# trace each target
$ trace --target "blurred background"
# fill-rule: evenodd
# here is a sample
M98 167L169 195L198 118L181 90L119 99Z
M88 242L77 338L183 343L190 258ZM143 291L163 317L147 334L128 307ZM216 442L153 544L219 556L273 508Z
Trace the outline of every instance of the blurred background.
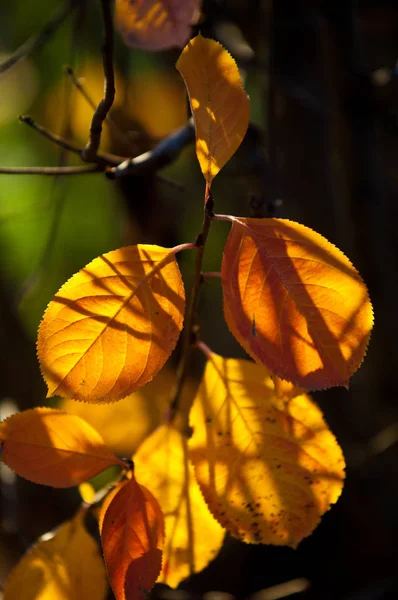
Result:
M299 221L327 237L349 256L368 284L375 311L375 327L365 362L352 379L350 390L336 389L314 394L345 453L348 478L341 499L297 550L243 544L228 537L218 558L202 573L181 584L179 592L156 591L163 597L184 598L217 591L239 598L270 600L287 597L315 599L370 600L398 598L397 559L398 509L397 313L398 211L398 3L393 0L205 0L198 24L192 29L222 42L239 63L251 101L251 125L240 150L214 181L212 186L217 212L246 216L277 216ZM62 177L0 174L0 416L47 403L35 352L36 331L45 307L64 281L98 255L127 244L152 243L168 246L194 240L201 226L204 184L191 142L170 165L160 171L111 181L101 173ZM93 111L64 68L69 65L96 105L104 92L101 56L102 26L98 1L81 0L37 51L0 75L0 167L76 165L82 163L22 123L17 115L29 113L36 122L84 147ZM188 112L185 87L174 66L180 50L151 53L127 48L116 34L115 63L117 93L109 124L104 126L101 149L122 156L136 156L156 146L160 140L187 122ZM72 516L80 500L77 491L50 490L15 478L2 465L0 507L0 580L37 537ZM87 406L71 402L61 404L94 424L116 451L128 456L161 419L174 378L173 369L179 354L178 347L165 370L142 391L110 408ZM64 3L39 0L33 3L0 0L0 63L34 33L40 32ZM245 355L228 330L223 319L220 280L212 279L203 286L200 310L203 339L213 350L226 356L241 357ZM205 257L205 271L218 271L228 228L223 222L213 224ZM193 256L184 252L179 259L188 290ZM203 366L198 357L185 393L193 393Z

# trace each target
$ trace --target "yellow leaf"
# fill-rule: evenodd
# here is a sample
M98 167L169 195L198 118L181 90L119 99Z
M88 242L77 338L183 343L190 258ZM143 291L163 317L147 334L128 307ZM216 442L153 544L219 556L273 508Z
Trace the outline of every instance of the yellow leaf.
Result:
M201 0L118 0L116 4L116 24L124 40L127 45L145 50L158 51L183 46L189 38L192 24L199 13Z
M344 475L344 459L340 448L327 426L317 405L306 395L298 396L287 403L275 396L273 383L266 370L256 364L243 360L225 359L215 354L211 354L189 418L194 431L189 443L189 454L194 466L197 480L212 513L231 534L246 542L295 546L313 531L322 516L338 498L342 490Z
M195 479L192 466L188 463L187 448L187 441L181 433L171 425L162 425L142 444L134 457L135 471L138 480L149 489L158 500L165 515L165 543L163 555L163 567L160 580L174 588L193 572L201 571L218 552L223 542L224 531L211 515L208 509Z
M277 375L271 374L272 379L274 383L275 391L276 396L288 400L305 393L304 389L294 385L291 381L286 380L279 377Z
M95 541L87 532L84 526L84 511L80 511L72 520L65 523L52 535L48 534L39 539L25 555L11 572L4 586L4 600L105 600L108 587L103 561Z
M173 350L181 332L185 305L185 294L180 272L173 251L159 246L139 245L124 248L102 255L91 262L64 284L49 305L39 328L38 341L38 354L43 375L48 387L48 396L58 395L88 402L110 402L123 398L146 384L161 369Z
M2 446L2 460L19 475L33 482L60 488L75 486L115 464L125 466L107 447L98 433L87 423L77 416L68 414L59 410L42 407L24 411L11 416L3 422L0 434L0 442Z
M78 415L90 424L103 438L109 448L119 455L126 456L133 454L144 440L156 427L162 423L169 406L172 389L175 383L175 371L166 364L156 377L143 388L114 404L107 404L95 405L79 402L69 399L63 399L59 407L69 413ZM197 385L193 380L188 379L184 386L182 394L182 403L186 405L190 404L196 392Z
M238 68L234 60L226 50L217 42L198 35L189 42L178 59L176 66L185 82L189 96L196 132L196 153L203 174L209 185L220 170L224 166L239 147L244 137L248 126L250 109L249 99L244 90Z
M284 219L239 219L234 220L224 251L222 267L222 279L225 318L231 331L253 359L267 367L274 374L304 388L316 390L338 385L347 386L349 379L362 362L373 324L373 313L366 286L356 270L344 254L319 234L304 226Z

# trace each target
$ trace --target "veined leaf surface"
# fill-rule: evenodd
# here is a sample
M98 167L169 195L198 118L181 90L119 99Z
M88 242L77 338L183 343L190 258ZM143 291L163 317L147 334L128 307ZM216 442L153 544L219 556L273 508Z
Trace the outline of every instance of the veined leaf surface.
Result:
M112 492L111 501L107 503L105 513L100 519L100 530L105 560L111 585L117 600L144 600L156 581L161 570L164 533L164 520L162 512L156 499L145 487L138 484L133 476L125 485L120 485Z
M148 438L143 443L134 457L135 473L138 480L150 490L159 501L165 516L165 543L163 555L163 567L160 580L174 588L193 572L201 571L218 552L222 544L225 532L210 513L195 478L192 467L188 460L187 441L179 431L171 425L162 425Z
M102 255L91 262L62 286L47 308L39 329L38 340L38 354L43 375L48 387L48 396L58 395L88 402L109 402L121 399L147 383L161 369L174 348L182 328L185 303L184 287L174 253L168 249L148 244L127 247Z
M73 519L65 523L52 534L47 534L38 540L22 558L10 574L4 586L4 600L72 600L105 600L108 589L104 564L97 545L93 538L87 532L84 525L84 511L80 511Z
M149 51L158 51L176 47L182 47L190 37L191 25L199 15L201 0L116 0L116 25L127 45Z
M190 417L193 433L189 441L189 454L195 469L196 478L211 511L220 523L234 536L246 542L295 546L313 531L322 516L338 498L342 489L344 477L344 458L335 438L328 428L318 407L307 394L299 396L287 402L275 396L273 382L264 368L249 361L229 359L211 353Z
M221 44L213 40L198 35L189 42L178 59L176 65L186 84L196 131L196 153L203 175L209 184L236 151L244 138L249 123L250 106L249 99L243 87L238 67L234 60Z
M344 254L319 234L304 226L284 219L242 219L234 220L224 251L222 267L222 279L225 318L232 333L251 356L278 376L304 388L316 390L338 385L347 386L349 379L363 361L373 322L373 313L366 286L356 270Z
M11 416L3 422L0 431L0 444L2 448L2 460L19 475L34 482L54 487L73 487L115 464L125 466L107 447L100 436L91 426L78 416L68 414L59 410L42 407L24 411Z

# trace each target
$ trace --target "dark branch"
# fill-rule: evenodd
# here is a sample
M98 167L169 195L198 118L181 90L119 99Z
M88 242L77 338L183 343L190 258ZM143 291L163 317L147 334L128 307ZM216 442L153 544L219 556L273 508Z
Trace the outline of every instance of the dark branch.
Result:
M94 165L90 166L62 167L0 167L0 174L8 174L37 175L52 176L59 175L63 176L68 175L76 175L100 172L104 170L100 165Z
M76 5L76 0L70 0L62 7L57 9L52 18L44 27L41 32L32 36L17 49L13 54L0 64L0 73L7 71L21 60L28 57L36 50L42 46L55 32L66 18L72 11Z
M143 175L152 173L172 163L179 155L183 148L194 141L195 135L195 130L193 120L191 119L185 124L159 143L155 148L134 158L129 158L117 166L107 170L106 174L108 178L112 179L129 175Z
M104 86L105 90L104 97L100 102L93 116L90 128L90 135L88 144L82 153L83 160L87 162L95 162L100 144L103 123L112 107L115 95L115 86L113 64L113 25L111 5L111 0L101 0L102 11L104 27L104 43L102 48L104 75Z

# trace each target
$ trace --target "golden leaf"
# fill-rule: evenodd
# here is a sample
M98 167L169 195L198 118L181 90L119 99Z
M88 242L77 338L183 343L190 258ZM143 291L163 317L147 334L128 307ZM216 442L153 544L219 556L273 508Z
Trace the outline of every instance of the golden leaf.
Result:
M181 433L171 425L162 425L142 444L134 457L135 473L138 480L150 490L159 501L165 516L165 543L163 555L163 567L160 581L174 587L194 572L201 571L218 552L223 542L224 531L211 515L208 509L195 479L192 466L188 463L187 448L187 441Z
M189 38L191 30L191 25L199 14L201 0L118 0L116 4L116 25L127 45L145 50L158 51L183 46Z
M45 485L62 488L77 485L115 464L125 466L107 447L98 433L81 418L56 409L41 407L15 414L5 420L0 431L0 443L2 447L2 460L19 475L31 481Z
M171 392L175 382L175 371L166 364L156 377L143 388L114 404L107 404L95 405L79 402L69 399L65 399L61 402L60 407L70 413L76 414L92 425L102 436L107 446L120 456L127 456L133 454L148 435L159 425L163 422L165 414L169 406ZM193 380L188 379L183 389L182 396L182 403L191 402L196 392L196 385Z
M161 561L164 532L164 521L162 512L157 501L145 487L138 484L134 476L125 483L118 486L111 494L111 501L107 503L105 512L100 518L100 530L105 560L111 585L117 600L144 600L156 581L161 569Z
M87 532L84 526L84 511L80 511L73 519L63 524L53 535L47 534L38 540L28 552L24 555L15 568L11 572L4 586L4 600L77 600L105 600L108 588L104 565L97 546L94 540Z
M373 313L366 286L358 273L344 254L319 234L300 224L281 219L242 219L235 219L224 250L222 269L222 279L225 317L230 330L253 359L265 366L276 375L306 389L321 389L338 385L347 386L349 379L362 362L373 324Z
M318 407L307 395L298 396L287 403L275 396L273 383L266 370L260 366L245 360L225 359L215 354L211 354L189 418L194 430L189 443L189 454L194 466L197 480L212 513L231 534L246 542L295 546L313 531L322 516L338 498L342 490L344 475L344 458L335 438L328 428Z
M236 151L244 138L248 126L250 109L249 99L243 87L238 67L228 52L217 42L198 35L189 42L178 59L176 66L184 79L189 96L196 132L196 153L203 175L209 184Z
M88 402L110 402L123 398L146 384L161 369L173 350L181 332L185 305L184 289L179 269L173 251L159 246L139 245L124 248L102 255L91 262L64 284L49 305L39 328L38 341L38 354L43 375L48 387L48 396L58 395Z

